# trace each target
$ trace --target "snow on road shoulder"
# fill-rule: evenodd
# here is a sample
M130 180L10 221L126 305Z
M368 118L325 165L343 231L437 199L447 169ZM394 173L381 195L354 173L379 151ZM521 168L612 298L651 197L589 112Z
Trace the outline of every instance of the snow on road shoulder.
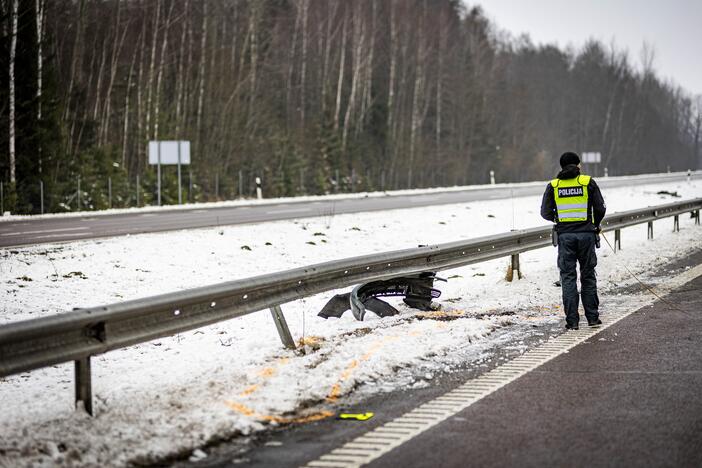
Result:
M293 337L303 343L304 354L282 349L269 313L262 312L98 356L93 361L96 419L72 410L73 386L72 365L61 365L0 379L0 440L0 465L51 465L63 460L75 465L115 465L152 460L190 451L212 439L259 430L267 426L320 418L354 394L430 384L433 375L478 359L495 343L525 335L533 326L561 322L560 289L551 286L557 275L554 249L547 248L522 254L523 281L505 282L506 258L439 273L449 283L440 283L442 312L421 314L395 302L401 314L382 320L369 313L365 322L357 322L348 312L340 319L323 320L315 315L336 290L283 306ZM52 314L76 307L104 304L262 274L334 259L468 238L544 224L538 215L540 196L515 199L328 217L138 236L0 250L1 324ZM598 250L602 313L621 307L636 307L649 301L649 297L618 296L621 286L631 283L624 265L643 277L652 265L662 265L699 247L699 228L681 218L681 233L672 233L672 219L656 222L654 241L646 241L646 225L623 230L621 251L616 257L604 249ZM658 190L678 191L685 199L702 196L702 182L695 182L605 190L610 213L673 201L655 194Z

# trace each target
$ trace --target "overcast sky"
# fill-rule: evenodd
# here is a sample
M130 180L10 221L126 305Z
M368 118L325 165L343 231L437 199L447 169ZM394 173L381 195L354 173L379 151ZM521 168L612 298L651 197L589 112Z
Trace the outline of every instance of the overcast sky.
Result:
M527 32L535 44L555 43L562 47L569 45L580 48L588 38L598 39L608 45L613 38L619 49L629 49L630 62L640 68L640 52L644 41L654 46L655 53L654 66L659 77L671 79L691 93L702 94L702 0L475 0L465 2L470 6L481 5L486 14L499 28L509 31L514 37Z

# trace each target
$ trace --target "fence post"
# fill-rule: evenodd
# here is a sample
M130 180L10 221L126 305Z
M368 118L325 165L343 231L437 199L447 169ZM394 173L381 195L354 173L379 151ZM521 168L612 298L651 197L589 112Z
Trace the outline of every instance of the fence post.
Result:
M495 184L495 175L494 170L490 170L490 184L493 185Z
M647 237L647 239L653 239L653 223L654 222L650 221L646 224L648 224Z
M109 208L112 208L112 188L111 177L108 177L108 200Z
M238 171L239 187L239 198L243 198L243 175L241 170Z
M261 179L260 177L256 177L255 179L256 185L256 189L257 199L262 199L262 194Z
M191 200L191 197L193 188L193 184L192 179L193 178L192 174L192 170L189 170L189 186L188 199L188 203L191 203L194 198L193 196Z
M40 198L41 214L44 214L44 187L43 182L44 181L40 180Z
M91 369L90 356L76 360L75 361L75 401L76 407L81 401L88 415L93 416L91 375Z
M618 229L615 230L614 250L621 250L621 231Z
M301 195L305 193L304 174L304 169L302 168L301 167L299 171L300 185L299 184L300 193Z
M271 306L270 310L281 340L284 346L289 349L296 349L295 344L293 339L291 335L280 305L276 305L272 307Z

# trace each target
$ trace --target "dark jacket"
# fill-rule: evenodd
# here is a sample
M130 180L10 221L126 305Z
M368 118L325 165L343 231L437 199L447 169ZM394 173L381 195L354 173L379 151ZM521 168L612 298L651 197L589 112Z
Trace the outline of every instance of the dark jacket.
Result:
M605 215L606 211L606 206L599 188L592 177L587 187L588 191L588 220L576 222L568 222L564 223L558 222L557 209L555 201L553 188L550 183L547 186L542 199L541 210L541 216L546 220L557 223L556 228L557 232L561 233L568 232L595 232ZM580 169L575 165L567 165L556 177L562 180L572 179L580 175Z

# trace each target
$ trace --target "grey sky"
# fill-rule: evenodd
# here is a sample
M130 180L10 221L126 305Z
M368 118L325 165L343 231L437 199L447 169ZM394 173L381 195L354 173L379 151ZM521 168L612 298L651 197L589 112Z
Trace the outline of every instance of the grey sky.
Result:
M640 52L644 41L654 46L655 53L654 66L659 77L670 79L693 94L702 94L702 0L495 0L466 1L469 6L479 4L499 28L509 31L514 37L527 32L535 44L556 43L563 48L570 44L579 49L588 38L596 38L609 45L613 39L618 49L628 49L631 63L640 68Z

